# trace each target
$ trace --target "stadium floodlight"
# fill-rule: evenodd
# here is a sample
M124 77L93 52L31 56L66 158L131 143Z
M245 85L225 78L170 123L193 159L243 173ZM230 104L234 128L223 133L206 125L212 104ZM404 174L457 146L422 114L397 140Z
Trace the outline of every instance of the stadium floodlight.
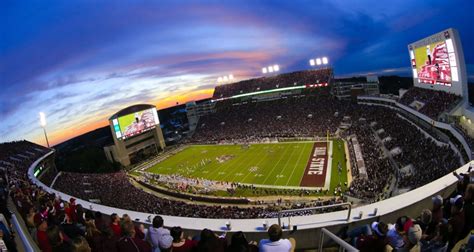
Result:
M319 65L323 64L322 63L321 58L317 58L316 60L316 64Z
M263 68L262 69L262 73L265 74L267 73L267 68L265 67Z
M275 72L279 71L280 69L279 70L279 65L274 65L273 68Z
M228 80L228 76L224 76L223 79L224 82L227 82Z
M328 63L328 58L327 57L323 57L322 59L322 63L325 65L329 64Z
M233 74L231 74L228 76L229 80L233 80L234 78Z
M270 73L274 72L273 66L269 66L268 69L269 74Z
M311 66L315 66L315 60L313 59L312 58L309 62Z
M40 119L40 125L43 127L47 126L46 125L46 118L44 113L42 112L39 113Z
M45 128L46 124L47 124L46 121L46 117L44 113L43 112L39 112L40 120L40 124L43 129L46 141L48 148L50 147L49 142Z
M222 82L222 77L218 77L217 81L218 83Z

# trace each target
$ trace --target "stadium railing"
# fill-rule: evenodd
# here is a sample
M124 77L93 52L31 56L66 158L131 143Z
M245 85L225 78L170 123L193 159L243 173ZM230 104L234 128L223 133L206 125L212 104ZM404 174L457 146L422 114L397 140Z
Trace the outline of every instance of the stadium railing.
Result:
M348 213L346 221L349 221L350 219L352 207L352 204L348 202L343 202L345 203L340 203L336 204L321 206L312 207L295 209L283 210L279 211L278 214L278 223L281 227L281 222L282 214L287 213L294 213L307 211L311 211L323 209L339 207L346 206L348 206ZM290 218L292 217L287 217Z
M12 214L11 219L13 226L14 224L15 229L19 235L20 238L24 248L26 252L31 252L38 251L36 244L31 240L30 235L27 231L25 234L25 231L20 224L15 214Z
M340 238L336 235L331 232L325 228L321 228L319 244L319 250L317 251L323 251L323 247L325 235L326 235L337 244L339 245L339 250L337 251L346 251L355 252L359 251L359 250L355 248L345 241Z

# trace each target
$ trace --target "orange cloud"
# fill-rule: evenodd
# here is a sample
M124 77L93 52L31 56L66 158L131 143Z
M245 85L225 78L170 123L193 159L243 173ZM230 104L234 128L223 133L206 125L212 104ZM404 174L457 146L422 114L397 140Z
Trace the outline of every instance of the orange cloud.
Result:
M94 130L108 125L108 118L102 118L98 120L84 126L71 130L70 128L59 131L52 132L48 132L48 136L51 147L75 137ZM175 106L177 101L180 105L188 102L193 101L204 99L212 97L214 89L210 87L209 89L197 90L195 91L182 93L167 97L158 101L154 103L158 110L163 109L169 108ZM32 141L45 146L46 146L46 142L43 134L38 134L38 136Z

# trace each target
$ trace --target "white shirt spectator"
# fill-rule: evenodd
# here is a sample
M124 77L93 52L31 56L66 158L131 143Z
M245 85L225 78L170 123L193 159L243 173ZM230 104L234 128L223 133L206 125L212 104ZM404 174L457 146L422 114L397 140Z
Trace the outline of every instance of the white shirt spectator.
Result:
M268 239L262 239L259 243L259 251L262 252L287 252L291 251L292 247L292 246L291 242L287 239L282 239L273 242Z

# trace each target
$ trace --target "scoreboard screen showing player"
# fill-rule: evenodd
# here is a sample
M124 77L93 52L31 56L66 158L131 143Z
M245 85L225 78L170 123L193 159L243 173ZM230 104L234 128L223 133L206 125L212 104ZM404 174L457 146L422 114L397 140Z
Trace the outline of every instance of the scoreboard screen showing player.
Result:
M467 74L462 45L458 31L454 29L450 28L409 44L408 49L410 60L411 69L413 76L413 83L415 87L447 92L462 96L467 96Z
M413 76L419 83L433 85L440 85L448 87L451 87L453 81L459 81L456 60L457 55L454 48L454 44L449 31L443 33L434 35L413 44L409 47Z
M112 120L113 127L117 138L120 139L124 139L141 134L142 133L151 129L155 128L155 126L159 124L159 121L156 108L152 108L122 116Z

